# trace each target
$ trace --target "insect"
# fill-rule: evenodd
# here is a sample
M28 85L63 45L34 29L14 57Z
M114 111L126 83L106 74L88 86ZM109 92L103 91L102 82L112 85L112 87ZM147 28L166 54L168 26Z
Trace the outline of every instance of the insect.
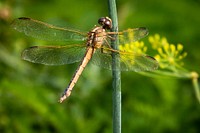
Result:
M119 54L120 60L120 67L115 69L123 71L150 71L154 70L158 68L158 63L153 57L135 52L134 51L130 52L122 50L116 50L111 48L110 43L111 40L114 39L112 35L118 35L120 44L124 44L126 40L129 43L136 41L148 35L148 30L145 28L137 28L133 29L125 30L121 32L110 32L106 31L112 29L112 20L108 17L102 17L98 20L99 26L95 26L88 32L82 32L69 28L62 28L51 25L40 21L25 17L21 17L14 20L11 25L17 31L25 33L27 36L31 36L39 39L51 41L63 41L67 45L61 46L36 46L30 47L26 49L22 52L22 59L35 63L47 65L59 65L68 64L81 61L80 62L79 66L73 76L68 86L65 90L59 101L61 103L68 97L70 96L72 90L79 78L82 72L90 60L92 63L107 69L112 69L112 58L111 54L113 53ZM134 36L131 36L131 40L129 33L134 33Z

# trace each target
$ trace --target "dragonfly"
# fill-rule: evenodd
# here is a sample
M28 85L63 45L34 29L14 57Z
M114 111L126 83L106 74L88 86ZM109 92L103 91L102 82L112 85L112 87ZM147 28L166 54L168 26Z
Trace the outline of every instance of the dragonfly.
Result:
M152 71L158 68L158 62L152 57L148 55L139 53L132 51L132 52L124 50L116 50L112 48L110 44L112 40L117 39L113 35L118 36L120 45L137 41L142 38L148 35L148 29L143 27L126 30L119 32L113 32L109 31L112 27L112 20L108 17L103 17L99 18L98 23L100 25L96 25L88 32L82 32L78 30L66 27L67 28L62 28L30 18L26 17L22 17L20 18L14 19L11 25L16 31L22 32L26 35L39 39L50 41L63 41L66 45L54 46L56 45L46 46L34 46L27 48L21 53L22 59L33 63L37 63L47 65L60 65L69 64L77 62L81 62L80 63L71 80L69 84L60 98L59 102L61 103L70 96L73 89L81 74L89 61L98 66L108 69L112 70L112 53L119 54L120 63L119 67L114 68L117 70L124 71ZM131 40L129 33L134 33L134 36L131 36Z

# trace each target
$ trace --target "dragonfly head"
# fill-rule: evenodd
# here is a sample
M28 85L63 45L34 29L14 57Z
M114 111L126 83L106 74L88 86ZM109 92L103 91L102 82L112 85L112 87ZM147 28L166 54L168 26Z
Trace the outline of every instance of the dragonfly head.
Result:
M108 17L101 17L98 21L98 22L104 29L108 29L108 30L112 28L112 20Z

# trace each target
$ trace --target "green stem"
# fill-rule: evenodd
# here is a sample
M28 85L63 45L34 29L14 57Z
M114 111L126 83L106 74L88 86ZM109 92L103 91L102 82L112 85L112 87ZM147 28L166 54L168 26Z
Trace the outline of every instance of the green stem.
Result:
M199 103L200 103L200 89L198 83L198 77L199 77L197 73L196 72L192 72L191 74L192 76L192 81L194 88L194 92L195 90L196 97Z
M120 68L120 64L119 55L120 54L114 53L112 55L112 67L113 83L113 133L121 133L121 73L119 69L116 68ZM112 20L112 27L111 31L116 32L118 31L118 27L117 14L116 4L115 0L108 0L109 8L109 15ZM116 39L111 42L112 44L112 48L118 50L118 41L117 36L114 36Z

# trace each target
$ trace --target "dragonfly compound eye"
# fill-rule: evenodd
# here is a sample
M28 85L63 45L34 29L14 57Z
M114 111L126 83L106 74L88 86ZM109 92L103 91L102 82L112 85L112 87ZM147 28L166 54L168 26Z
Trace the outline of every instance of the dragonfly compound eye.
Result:
M108 17L101 17L98 21L99 24L103 26L103 28L107 29L111 29L112 27L112 20Z
M101 17L98 21L98 22L100 25L104 25L104 24L106 20L106 18L105 17Z

